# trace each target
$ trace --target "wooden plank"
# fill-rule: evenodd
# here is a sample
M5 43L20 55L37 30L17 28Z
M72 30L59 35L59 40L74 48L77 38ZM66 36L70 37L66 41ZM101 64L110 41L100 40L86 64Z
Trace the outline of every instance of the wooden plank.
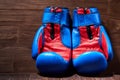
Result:
M18 31L17 27L13 26L0 26L0 48L2 48L10 46L15 46L17 41L17 29Z
M30 1L26 0L20 0L22 1L19 0L15 1L17 0L13 0L9 1L9 0L4 1L2 0L0 4L0 9L40 9L45 8L41 5L43 5L47 4L46 5L48 4L44 1L34 1L34 2L31 0ZM41 6L39 6L40 4ZM41 3L42 3L43 4L41 4Z
M108 24L109 28L108 26L108 31L109 29L110 33L115 34L119 33L120 35L120 20L113 19L109 19Z
M64 78L60 78L60 80L83 80L80 78L82 77L76 74L74 74L72 75Z
M120 48L120 45L116 46L113 46L114 51L115 53L114 52L115 58L116 59L118 59L115 61L119 61L120 64L120 50L119 52ZM118 64L118 66L119 66L119 65Z
M14 57L18 55L23 56L27 56L31 54L31 48L21 47L16 47L18 46L14 47L8 46L10 47L6 47L2 49L0 49L1 54L0 55L2 57L6 57L6 56L10 57Z
M107 15L102 15L100 14L102 24L105 28L109 27L108 24L109 16Z
M23 47L18 47L20 48L16 48L15 51L16 51L14 55L14 72L18 73L23 72L36 72L35 62L34 61L31 56L31 49L30 49Z
M114 80L114 78L112 77L105 77L103 78L99 79L101 80Z
M20 73L27 72L25 73L29 72L32 73L33 72L37 72L35 64L33 60L32 61L32 57L31 59L25 59L27 60L23 59L28 57L21 57L21 59L17 61L17 59L14 63L14 72L16 73Z
M0 15L3 16L40 16L41 14L44 10L44 9L40 10L0 10Z
M113 79L114 77L114 80L120 80L120 75L114 75Z
M7 73L14 72L13 63L7 62L6 63L2 63L2 65L0 62L0 73Z
M31 48L33 39L35 34L39 27L40 26L22 26L19 30L19 35L18 46L22 46L26 47Z
M120 34L113 34L109 36L112 38L110 38L113 46L119 46L120 44L120 40L119 36L120 38Z
M14 68L13 67L13 58L9 56L5 55L8 57L0 57L0 71L1 73L4 72L2 73L9 72L13 72Z
M1 17L0 20L1 21L23 21L24 19L24 17L19 16L0 16Z
M1 18L0 17L0 22L2 22L6 21L4 22L8 21L12 22L16 21L19 22L23 22L23 24L26 23L31 24L35 24L41 22L42 18L42 15L36 16L32 15L34 16L0 16ZM15 24L15 23L14 22L14 24Z
M67 7L70 9L70 12L72 12L74 8L76 8L76 7L85 7L85 1L84 0L79 0L79 1L78 0L75 0L71 2L66 1L65 3L64 1L61 1L61 3L65 5L66 4ZM68 2L68 3L67 2Z
M48 77L44 77L39 75L40 74L35 73L31 73L33 74L30 74L29 80L48 80Z
M103 14L106 15L108 14L108 1L106 0L85 0L85 6L88 7L97 7L101 15L102 14L103 16Z
M23 47L31 48L33 40L33 36L28 34L23 34L19 36L21 37L20 38L19 41L17 45Z
M29 80L29 75L21 74L17 75L19 74L16 75L16 74L12 76L11 75L11 80Z
M23 72L37 72L35 65L35 63L31 56L31 49L28 49L24 47L23 48L21 47L16 47L18 48L13 47L9 47L7 48L1 49L0 52L1 52L0 57L0 72L14 72L18 73Z
M108 72L115 74L119 74L120 72L120 68L119 70L120 66L120 50L119 52L120 46L113 46L113 55L114 53L113 59L109 64L108 68Z
M120 15L119 17L120 11L120 10L117 9L120 8L120 0L109 0L109 5L110 3L109 10L110 8L109 15L111 16L115 18L115 19L119 19L120 21Z
M10 73L4 74L6 73L0 73L0 79L3 80L9 80L7 79L14 80L48 80L52 79L55 80L53 79L62 80L59 78L52 78L41 76L35 73ZM80 76L76 75L78 76L74 76L74 79L72 78L68 79L70 80L119 80L120 79L120 75L116 75L109 77L84 77ZM65 80L68 80L66 78L62 78ZM83 79L81 79L77 78L79 77Z
M56 1L52 0L48 1L46 0L42 1L44 0L36 1L28 0L30 1L26 0L16 0L18 1L14 0L10 0L12 1L7 0L5 1L1 1L0 5L0 9L42 9L46 7L47 6L52 6L50 5L54 6L52 5L57 6L62 6L66 7L67 6L71 6L69 7L76 6L70 2L72 1L68 0L65 1L55 0ZM79 3L80 4L85 0L80 0ZM76 4L77 1L75 1L72 3L76 2L74 3Z
M6 80L13 79L8 75L10 74L6 74L0 73L0 80Z
M29 78L30 74L26 73L25 74L21 73L21 74L12 73L4 74L6 73L1 73L0 76L0 80L29 80Z
M20 25L25 26L36 26L34 27L38 26L37 27L41 25L41 21L38 22L40 23L32 24L28 23L24 23L24 21L0 21L0 26L22 26Z

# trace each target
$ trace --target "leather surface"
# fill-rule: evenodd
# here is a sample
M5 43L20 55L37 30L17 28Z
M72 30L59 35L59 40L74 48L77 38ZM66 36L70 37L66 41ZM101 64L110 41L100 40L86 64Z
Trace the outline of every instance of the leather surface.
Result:
M91 25L95 25L93 24L98 25L102 24L101 23L100 15L97 8L89 8L86 12L86 14L81 14L78 13L78 9L74 9L73 12L73 27L84 26ZM85 11L81 10L81 13L82 13ZM89 13L90 11L90 15ZM89 10L89 11L88 12L88 10ZM79 10L79 12L80 12L80 11Z
M33 42L32 49L32 56L36 61L36 66L40 73L51 74L64 73L68 69L71 57L71 35L69 25L69 10L65 8L56 8L48 7L46 8L45 8L42 21L42 25L38 30L35 35ZM52 36L54 38L51 38L51 34Z
M112 60L113 56L112 46L109 38L107 34L107 33L104 28L101 24L100 15L97 9L98 8L87 8L89 9L78 8L73 11L73 22L72 39L72 52L73 56L72 57L73 61L73 65L78 72L81 73L87 73L89 74L99 73L103 71L107 68L108 62L108 61ZM88 29L89 27L89 31Z
M93 51L97 51L103 53L104 54L103 50L101 49L98 41L99 39L99 27L95 28L94 26L91 26L92 33L93 37L94 38L90 40L88 37L87 32L87 31L86 27L82 26L84 27L79 27L80 38L79 39L80 43L78 47L77 45L77 47L73 49L73 59L78 57L80 55L84 53L85 52Z
M86 74L96 74L104 71L105 70L106 70L108 64L105 57L101 52L95 51L88 51L90 52L86 52L78 56L79 57L73 60L73 64L75 68L79 73Z
M61 57L68 61L70 60L71 54L71 49L67 47L63 44L61 38L63 37L60 37L65 35L67 34L61 34L60 25L56 24L55 25L54 27L55 31L55 38L52 40L50 37L50 24L47 24L46 28L44 28L44 46L42 52L48 52L48 51L52 52L56 52L56 53L60 55L58 56L63 56ZM69 35L65 36L67 37Z
M103 49L106 55L107 53L108 55L108 59L106 60L111 61L113 58L113 50L111 42L109 37L104 27L104 26L101 25L100 28L100 37L99 41L101 46Z

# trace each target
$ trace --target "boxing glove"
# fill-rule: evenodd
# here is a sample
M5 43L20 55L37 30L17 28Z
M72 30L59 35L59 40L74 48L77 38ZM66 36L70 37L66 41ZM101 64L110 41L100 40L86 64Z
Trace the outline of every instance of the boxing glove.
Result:
M36 66L40 73L45 74L57 74L66 72L69 66L70 61L71 57L71 36L69 24L69 18L70 18L69 14L69 10L67 8L55 7L48 7L44 9L43 19L42 20L42 24L36 33L33 41L32 48L32 58L35 59L36 62Z
M105 30L103 25L101 25L101 22L100 15L97 8L75 8L73 12L73 21L72 38L72 54L73 64L74 68L79 72L77 73L84 74L94 74L99 73L105 70L107 70L106 69L108 65L108 61L111 61L113 57L113 52L111 43L107 33Z

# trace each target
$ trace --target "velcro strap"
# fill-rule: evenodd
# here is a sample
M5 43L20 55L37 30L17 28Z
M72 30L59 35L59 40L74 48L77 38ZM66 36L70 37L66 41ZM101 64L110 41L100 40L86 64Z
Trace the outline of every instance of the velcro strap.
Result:
M76 13L78 12L74 11L73 18L73 27L85 26L92 25L97 25L101 24L100 14L98 12L94 13L86 14L81 14L83 15Z
M46 7L48 8L45 8L42 21L43 24L46 23L44 24L49 23L53 23L63 25L68 25L68 21L69 21L68 19L69 15L68 17L69 10L66 8L60 8L62 9L60 12L60 10L56 12L52 11L51 12L51 7Z

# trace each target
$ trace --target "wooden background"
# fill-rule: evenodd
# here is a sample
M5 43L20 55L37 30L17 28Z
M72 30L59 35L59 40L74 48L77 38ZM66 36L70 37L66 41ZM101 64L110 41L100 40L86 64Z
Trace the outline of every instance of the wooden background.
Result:
M109 73L120 74L120 0L0 0L0 73L37 73L37 71L35 67L35 63L31 57L31 46L34 35L36 31L41 24L43 9L47 6L58 6L67 7L70 9L70 13L72 13L72 11L75 7L79 6L80 7L97 7L99 10L100 11L102 20L105 27L110 36L114 51L114 58L112 62L109 64L108 71L107 69L105 73Z

